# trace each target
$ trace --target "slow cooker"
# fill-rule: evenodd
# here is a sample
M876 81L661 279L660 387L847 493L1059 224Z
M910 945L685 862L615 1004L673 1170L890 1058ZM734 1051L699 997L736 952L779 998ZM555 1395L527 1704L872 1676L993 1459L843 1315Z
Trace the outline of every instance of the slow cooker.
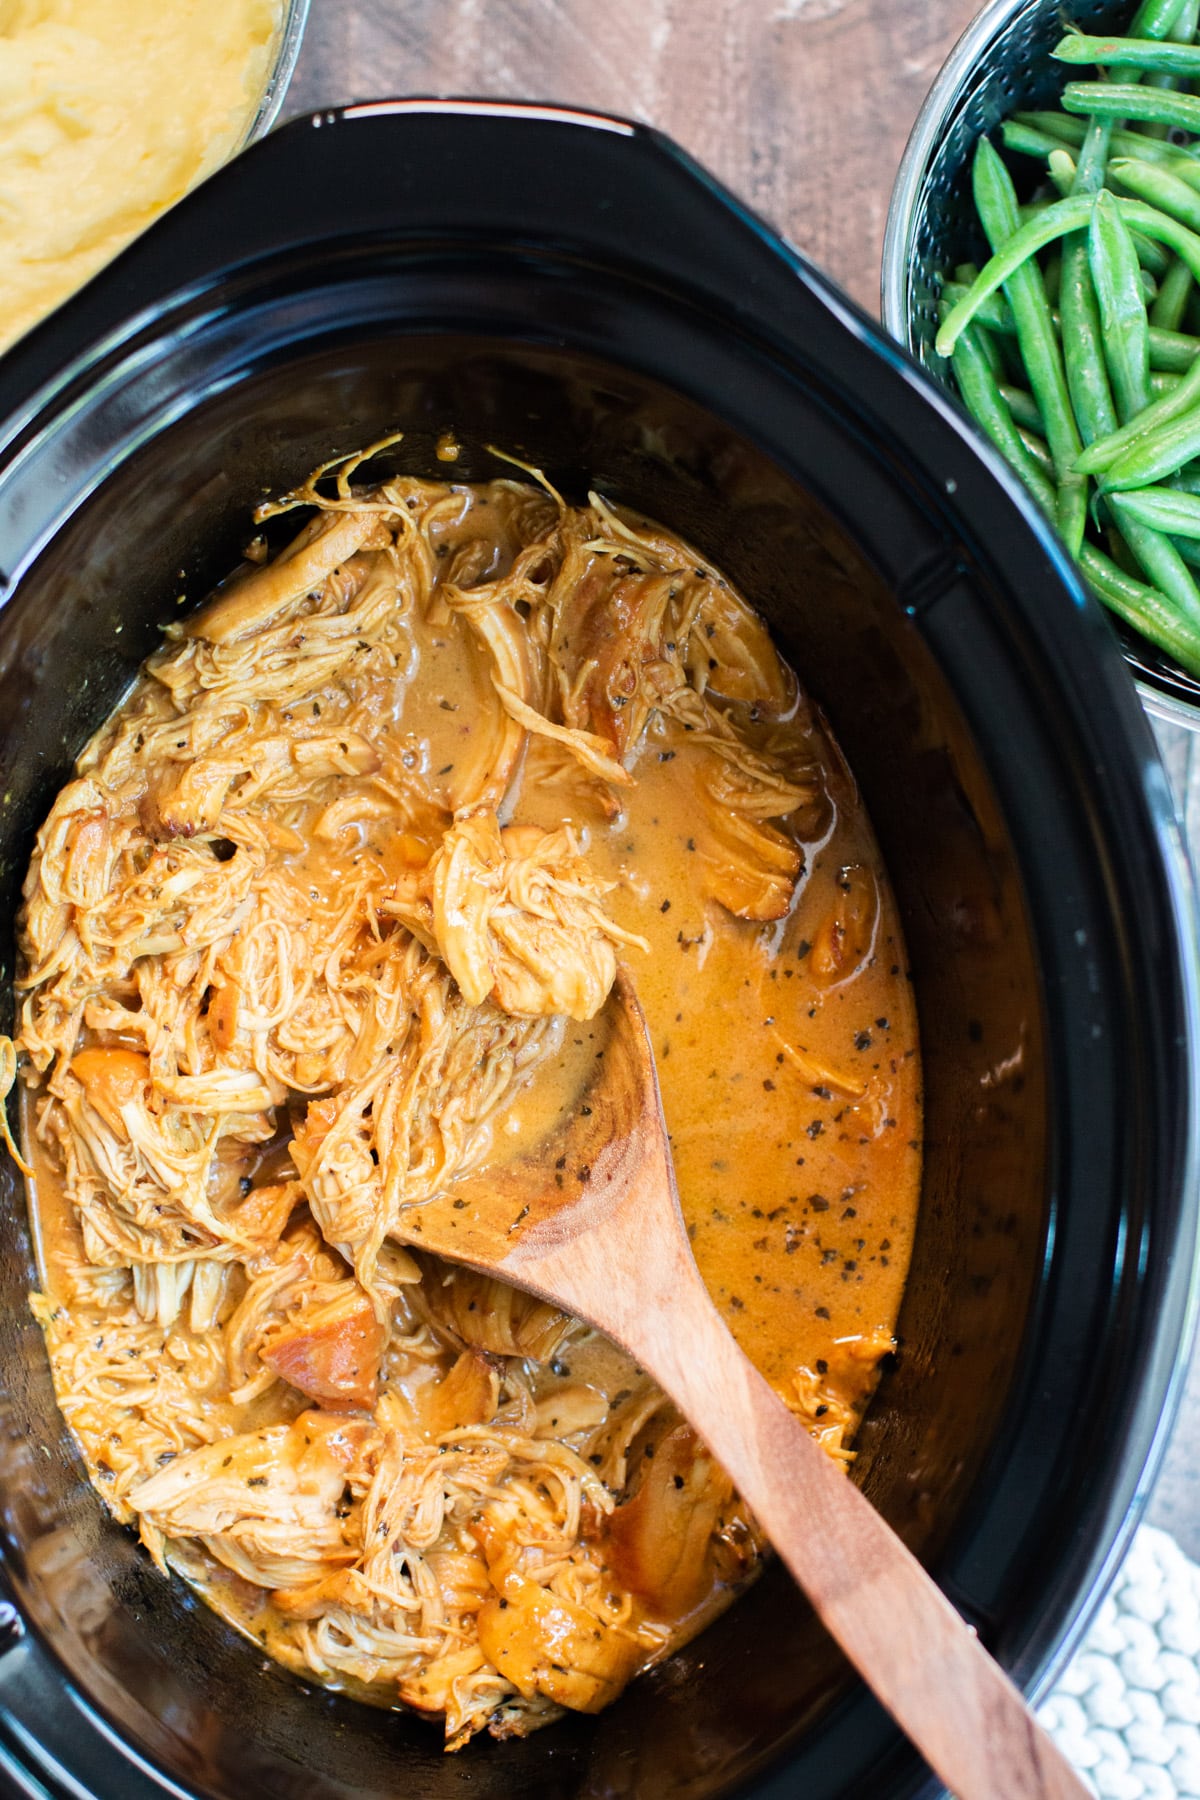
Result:
M662 137L619 121L544 107L396 101L294 121L213 177L0 363L0 1007L12 1010L13 920L34 831L77 754L171 620L238 558L254 504L327 457L403 430L393 466L434 473L437 437L452 429L470 479L507 471L492 447L542 468L560 489L630 502L698 543L753 599L829 720L864 791L903 913L924 1049L926 1123L925 1194L895 1361L867 1418L854 1476L1017 1680L1036 1694L1066 1654L1123 1550L1169 1425L1188 1336L1194 1263L1197 971L1188 879L1162 769L1110 633L1025 497L953 403L824 278ZM928 1771L837 1656L789 1580L775 1567L722 1619L603 1714L446 1758L429 1725L306 1685L256 1654L105 1515L56 1410L41 1338L25 1300L36 1279L20 1178L8 1161L0 1171L0 1770L15 1793L134 1800L160 1796L667 1800L744 1793L872 1800L937 1792Z

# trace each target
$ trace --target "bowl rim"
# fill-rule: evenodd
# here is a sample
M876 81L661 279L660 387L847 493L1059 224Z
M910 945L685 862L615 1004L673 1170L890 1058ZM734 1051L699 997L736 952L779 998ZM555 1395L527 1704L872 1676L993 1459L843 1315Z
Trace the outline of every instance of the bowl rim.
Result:
M311 0L285 0L272 64L255 112L231 153L235 155L268 132L276 122L289 88L299 55L311 10Z
M968 80L990 43L1023 12L1034 12L1044 5L1044 0L988 0L953 45L929 89L917 115L900 160L888 204L881 258L880 283L880 315L884 328L911 353L915 353L910 330L913 237L918 205L929 165ZM1127 667L1142 705L1155 720L1191 732L1200 732L1200 697L1189 701L1174 685L1171 674L1157 681L1122 643ZM940 380L936 369L923 364L932 379Z

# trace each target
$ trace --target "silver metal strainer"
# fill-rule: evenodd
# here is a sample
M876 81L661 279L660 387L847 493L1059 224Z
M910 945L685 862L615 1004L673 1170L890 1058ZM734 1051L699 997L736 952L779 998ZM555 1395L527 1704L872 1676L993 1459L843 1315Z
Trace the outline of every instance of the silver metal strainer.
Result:
M1053 61L1049 53L1069 21L1095 33L1126 28L1135 6L1128 0L990 0L963 34L934 82L914 126L897 174L888 214L882 261L882 317L886 328L915 354L934 377L950 385L947 366L933 349L939 274L966 260L984 261L989 252L977 225L970 193L970 163L976 141L1016 111L1052 108L1067 81L1079 72ZM1134 633L1117 624L1123 647L1145 705L1152 714L1200 731L1200 685ZM1035 163L1028 162L1030 185L1037 180Z

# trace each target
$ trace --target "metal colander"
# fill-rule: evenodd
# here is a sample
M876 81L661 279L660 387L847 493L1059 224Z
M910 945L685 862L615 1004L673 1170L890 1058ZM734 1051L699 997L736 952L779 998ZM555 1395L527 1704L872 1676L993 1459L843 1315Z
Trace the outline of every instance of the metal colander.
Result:
M948 366L934 351L940 274L962 261L985 261L989 251L976 222L970 187L970 165L976 141L1017 111L1051 108L1068 80L1082 73L1052 60L1049 54L1069 21L1092 33L1125 29L1136 7L1128 0L991 0L963 34L934 82L914 126L898 172L889 208L882 262L882 317L886 328L912 351L935 378L952 387ZM1200 731L1200 684L1118 621L1123 647L1145 705L1156 715ZM1031 189L1038 180L1037 164L1021 157L1012 164L1019 182L1023 172Z

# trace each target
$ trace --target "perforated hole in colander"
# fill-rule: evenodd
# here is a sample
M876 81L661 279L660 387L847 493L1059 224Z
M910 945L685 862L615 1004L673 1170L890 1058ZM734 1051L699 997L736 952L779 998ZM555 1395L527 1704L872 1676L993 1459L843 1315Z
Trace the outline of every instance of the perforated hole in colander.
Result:
M1055 0L1018 0L1007 8L995 6L996 27L971 66L952 81L943 76L929 95L933 116L923 120L929 145L923 178L916 184L909 228L895 234L907 271L907 335L910 349L938 380L947 381L947 367L934 351L940 276L964 261L985 261L988 251L976 221L970 190L970 162L977 140L1015 112L1053 108L1067 80L1081 73L1054 62L1049 53L1069 22L1096 33L1126 29L1133 9L1130 0ZM1125 652L1135 674L1159 692L1190 708L1200 707L1200 685L1136 635L1118 626ZM1039 179L1039 166L1029 158L1010 159L1014 174L1030 191Z

